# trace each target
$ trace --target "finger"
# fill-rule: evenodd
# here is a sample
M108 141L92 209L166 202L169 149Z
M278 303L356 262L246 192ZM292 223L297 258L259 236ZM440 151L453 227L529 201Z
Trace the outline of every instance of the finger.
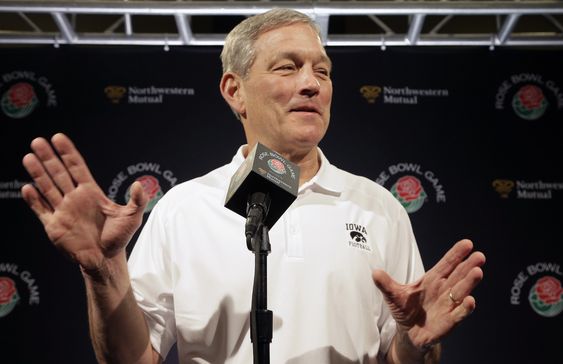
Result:
M139 181L135 181L131 186L131 196L129 201L127 207L132 209L134 212L143 211L148 203L148 197L144 191L142 185Z
M30 153L23 157L22 163L25 168L34 181L37 189L45 198L48 203L54 208L61 202L63 197L60 190L55 185L42 164L35 154Z
M470 296L466 296L463 300L451 313L452 320L457 324L463 320L475 310L476 304L474 297Z
M22 186L21 190L22 196L25 201L32 210L43 224L46 225L48 221L48 219L51 215L53 210L44 200L36 189L30 184Z
M465 278L462 279L453 286L451 288L451 293L456 300L460 300L465 299L483 278L483 270L479 267L473 267L468 273Z
M486 260L485 255L480 252L473 252L468 258L457 266L447 279L445 286L448 287L453 287L457 282L466 277L469 272L475 267L480 267L484 265Z
M74 184L69 173L46 140L41 138L38 138L31 142L31 147L37 157L42 164L44 168L59 189L64 193L68 193L74 189Z
M372 278L375 284L380 290L383 294L387 301L399 304L400 303L396 301L400 298L401 289L403 286L395 281L384 271L380 269L377 269L372 272Z
M94 182L94 180L83 158L70 139L65 135L61 133L57 133L51 138L52 143L70 174L74 181L79 184L81 183Z
M465 239L456 243L428 273L442 277L447 278L454 270L469 254L473 248L473 244L469 239Z

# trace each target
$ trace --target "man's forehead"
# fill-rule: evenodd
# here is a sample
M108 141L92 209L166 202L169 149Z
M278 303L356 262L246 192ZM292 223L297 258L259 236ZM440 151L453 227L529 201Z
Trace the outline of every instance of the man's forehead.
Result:
M290 24L266 31L260 34L257 41L260 45L257 49L258 57L262 56L270 61L278 59L289 58L296 58L305 56L314 58L314 62L324 62L333 65L329 58L318 34L315 29L308 24L304 23L297 23L295 24ZM304 26L310 28L316 40L317 47L312 47L305 42L300 43L302 32L295 30L295 26ZM271 42L271 39L264 39L273 37L278 38L279 42ZM292 34L299 34L295 39Z

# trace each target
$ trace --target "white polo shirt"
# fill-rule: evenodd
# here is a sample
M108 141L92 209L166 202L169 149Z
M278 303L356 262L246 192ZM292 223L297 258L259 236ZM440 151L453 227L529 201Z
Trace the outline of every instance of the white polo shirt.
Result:
M270 231L271 253L268 257L268 309L273 310L274 320L273 340L270 346L271 363L309 364L362 362L375 363L387 351L395 331L395 325L381 294L372 281L371 273L374 268L383 268L398 282L411 282L423 275L423 267L408 217L404 209L387 190L366 178L355 176L332 166L321 152L321 167L316 176L300 188L298 198ZM254 255L246 247L243 218L223 206L230 178L244 160L241 147L231 163L204 176L183 183L173 188L157 203L141 233L129 261L130 273L134 294L147 319L153 347L164 357L176 341L181 363L252 363L252 346L249 333L249 319L254 270Z

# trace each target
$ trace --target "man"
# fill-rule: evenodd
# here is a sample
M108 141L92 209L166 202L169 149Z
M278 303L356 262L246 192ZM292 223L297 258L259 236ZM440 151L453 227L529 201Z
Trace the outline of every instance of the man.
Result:
M23 197L41 220L51 241L80 265L87 290L91 337L99 362L132 363L159 363L176 341L181 363L251 363L252 357L248 319L252 286L252 256L244 245L244 220L222 206L229 180L255 142L261 142L301 166L299 197L271 231L272 252L269 262L269 306L274 314L274 336L271 348L271 363L356 363L360 362L417 363L438 361L439 340L476 308L470 292L482 278L483 253L473 252L471 241L460 241L425 275L406 213L388 192L371 181L347 173L331 165L317 147L328 128L332 93L331 66L314 23L303 14L289 10L275 10L245 20L228 35L222 55L224 71L220 84L222 95L243 124L247 142L228 165L174 188L157 204L141 234L127 266L125 246L139 226L147 200L138 181L131 186L131 199L125 207L109 201L92 177L82 157L67 137L58 133L51 140L59 159L46 140L39 138L30 143L33 153L26 155L22 162L36 183L22 187ZM346 226L351 226L364 237L356 244L346 244Z

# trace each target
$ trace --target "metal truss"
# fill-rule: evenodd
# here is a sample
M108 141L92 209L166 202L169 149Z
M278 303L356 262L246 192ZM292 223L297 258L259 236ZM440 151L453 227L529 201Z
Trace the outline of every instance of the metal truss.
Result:
M226 24L234 24L244 17L263 12L274 7L293 8L310 15L320 26L324 43L329 46L426 46L487 46L491 48L498 46L563 46L563 1L455 1L451 0L419 1L326 1L321 0L297 1L143 1L133 0L95 1L0 1L0 44L107 45L159 45L167 49L171 46L222 45L227 31Z

